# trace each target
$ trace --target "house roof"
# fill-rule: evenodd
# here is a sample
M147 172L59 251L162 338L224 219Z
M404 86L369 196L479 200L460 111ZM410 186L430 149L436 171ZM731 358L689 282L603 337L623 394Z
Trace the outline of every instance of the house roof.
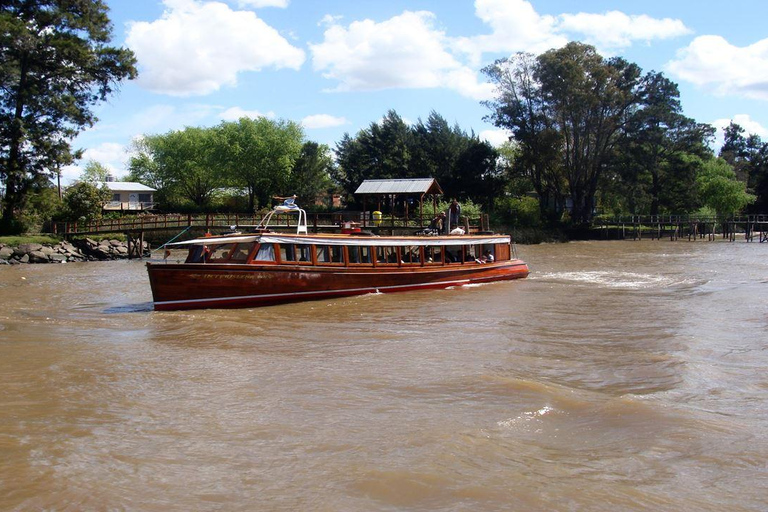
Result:
M103 183L110 191L115 192L153 192L157 190L137 182L129 182L109 181Z
M358 188L354 194L367 194L371 195L394 194L424 194L428 193L437 194L442 194L443 192L434 178L418 178L414 179L393 179L365 180Z

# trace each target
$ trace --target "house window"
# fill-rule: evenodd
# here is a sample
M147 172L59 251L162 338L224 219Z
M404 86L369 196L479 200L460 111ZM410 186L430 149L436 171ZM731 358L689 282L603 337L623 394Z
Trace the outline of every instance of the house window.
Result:
M147 193L141 194L141 192L138 196L138 198L139 202L144 203L148 203L152 202L152 194Z
M118 193L113 193L112 196L112 201L115 202L120 202L121 200L120 194Z

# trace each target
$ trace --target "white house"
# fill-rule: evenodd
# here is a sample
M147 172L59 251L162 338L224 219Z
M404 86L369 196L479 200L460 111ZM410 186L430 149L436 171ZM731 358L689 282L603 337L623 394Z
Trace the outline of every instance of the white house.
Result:
M157 190L137 182L106 181L103 184L112 194L111 200L105 203L103 209L108 211L141 210L149 210L154 208L153 193Z

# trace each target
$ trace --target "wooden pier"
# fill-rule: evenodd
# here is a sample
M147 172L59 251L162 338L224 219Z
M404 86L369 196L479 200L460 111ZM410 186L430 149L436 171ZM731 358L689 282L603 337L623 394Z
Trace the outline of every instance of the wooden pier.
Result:
M738 240L764 242L768 242L768 215L758 215L736 216L725 218L688 216L661 215L657 216L637 216L619 217L612 219L599 219L595 224L604 239L637 240L647 239L656 240L668 239L672 241L681 240L693 241L698 240L714 241L719 239L734 242Z

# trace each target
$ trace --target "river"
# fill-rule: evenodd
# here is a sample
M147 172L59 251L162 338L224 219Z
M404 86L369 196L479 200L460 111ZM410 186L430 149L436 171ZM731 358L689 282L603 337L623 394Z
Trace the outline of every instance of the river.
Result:
M768 247L761 243L626 241L576 243L517 247L533 272L526 280L444 290L356 297L254 309L154 313L144 265L138 261L0 267L0 510L287 511L509 510L514 511L629 510L768 511Z

